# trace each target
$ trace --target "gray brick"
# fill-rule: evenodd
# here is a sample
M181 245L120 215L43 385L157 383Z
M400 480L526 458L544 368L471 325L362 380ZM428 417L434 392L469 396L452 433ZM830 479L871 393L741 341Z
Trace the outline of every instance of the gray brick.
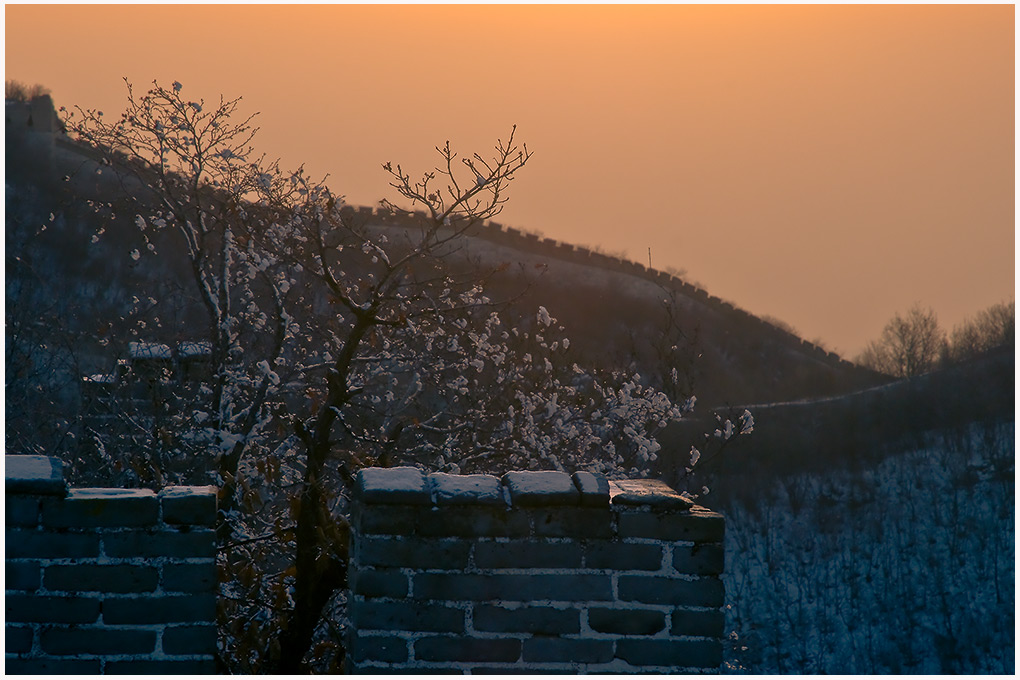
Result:
M40 516L41 500L36 496L6 495L5 500L5 526L34 527L38 525Z
M588 538L609 538L613 537L612 514L608 508L565 507L554 509L537 509L533 511L535 534L539 536L566 537L581 539Z
M165 628L162 638L162 650L169 655L188 655L215 654L217 647L217 630L215 625L211 624L201 625L169 626Z
M603 474L596 474L580 470L572 475L572 479L581 494L580 502L582 506L595 507L605 507L609 505L610 500L608 479Z
M199 593L215 591L218 584L218 574L216 564L211 561L205 563L169 564L163 565L163 578L162 583L164 591L173 592Z
M522 607L514 609L491 605L475 605L473 616L474 630L488 632L512 632L544 635L561 634L576 634L580 632L580 611L574 608L560 609L549 607Z
M358 662L367 661L376 661L394 663L406 662L408 658L408 640L395 636L373 636L353 635L351 641L351 656L353 660Z
M504 485L508 487L512 505L516 507L535 506L547 506L578 505L580 501L580 493L571 478L565 472L551 471L513 471L505 474L502 479Z
M696 575L715 575L722 574L724 569L724 550L722 544L696 544L692 546L674 545L673 550L673 566L680 573Z
M158 568L132 565L112 565L76 564L74 565L53 565L45 568L43 581L46 588L53 591L66 591L85 592L94 591L118 593L152 592L158 584Z
M628 608L590 608L588 615L589 626L596 632L624 635L653 635L665 629L665 615L662 611Z
M445 606L413 602L356 601L349 606L350 615L354 628L358 630L395 630L462 633L465 629L465 611Z
M458 540L427 540L412 538L388 538L360 537L356 544L356 560L364 566L413 567L441 569L464 569L467 565L471 545L468 541Z
M454 475L442 473L434 473L428 476L427 482L437 505L477 505L505 506L500 480L493 476L480 474L474 475Z
M31 651L33 642L33 628L29 626L21 626L5 624L5 654L21 654Z
M484 507L458 508L449 507L445 508L435 508L427 512L422 512L418 519L417 531L420 536L494 537L525 537L530 535L530 520L526 513L519 510L508 510Z
M99 536L91 533L45 532L30 530L6 530L5 535L5 555L7 559L18 558L62 558L95 557L99 556Z
M98 619L100 611L100 600L96 598L66 596L5 595L6 622L84 623L93 623Z
M217 511L217 488L210 486L182 486L178 487L168 487L159 492L159 500L161 504L163 521L168 524L213 527L216 521Z
M9 658L5 658L4 669L5 674L14 675L99 675L101 667L99 659L29 658Z
M429 668L409 668L405 666L393 666L385 662L369 661L355 663L348 654L344 663L344 674L365 675L433 675L437 674L450 675L462 675L466 672L455 667Z
M551 675L576 674L573 670L551 667L538 666L531 664L526 667L520 665L486 666L473 667L471 670L471 675Z
M42 521L44 525L52 527L84 528L98 527L151 526L158 522L158 504L154 492L147 490L101 489L75 489L64 499L44 499L42 507Z
M414 641L414 654L416 659L427 661L464 661L487 662L513 662L519 660L521 653L521 641L514 639L478 639L444 636L442 637L425 637Z
M109 597L103 601L103 621L108 624L139 624L204 622L215 620L216 599L214 594L160 596L129 598Z
M13 560L8 559L5 563L5 590L35 591L39 588L41 581L41 567L39 561Z
M122 629L114 628L59 628L44 628L40 635L41 647L46 653L54 655L77 655L81 654L96 655L141 654L152 653L155 648L156 632L151 630Z
M107 661L105 665L105 674L114 674L163 675L170 674L209 675L217 673L216 662L212 659L162 660L115 660Z
M107 533L103 534L103 549L105 554L110 557L128 558L133 557L175 557L180 558L203 557L210 558L215 557L215 531L198 530L186 532L166 531L131 531Z
M618 515L618 532L621 537L641 537L672 541L684 540L699 543L722 543L724 533L724 519L720 514L708 512L697 512L693 510L689 512L631 512L621 511Z
M613 659L613 640L607 640L548 638L537 637L525 640L523 646L523 661L528 662L562 662L585 663L607 663Z
M350 586L353 593L369 598L384 597L406 597L409 590L409 578L403 573L394 569L359 569L351 573L351 582Z
M356 503L352 519L352 526L359 535L378 535L411 536L417 534L418 515L422 512L421 508L404 506L371 505L365 506Z
M480 541L475 544L475 566L485 569L512 568L580 568L582 551L579 542L552 543L543 541L528 541L512 540L508 542Z
M59 458L26 454L24 455L5 455L5 496L19 494L48 495L63 497L67 492L67 486L63 472L63 463Z
M656 639L624 639L617 642L616 656L635 666L652 666L676 668L695 668L714 669L719 667L722 661L722 648L721 641L699 641Z
M702 578L691 581L661 577L620 575L618 583L619 599L623 601L636 601L645 603L687 606L719 607L723 605L724 591L722 581L716 578Z
M723 637L725 624L725 617L723 612L717 609L711 610L694 610L676 609L671 616L671 634L675 636L682 635L714 637L719 638Z
M519 574L482 575L472 574L432 574L425 573L413 575L413 596L422 599L466 600L483 601L493 600L516 601L550 600L563 601L612 600L612 584L610 575L573 575L561 574L541 575Z
M451 666L444 666L428 668L417 668L402 666L394 666L380 662L369 661L358 663L347 661L345 667L346 674L401 675L433 675L437 674L448 675L463 675L467 671Z
M658 571L662 566L663 551L661 546L653 544L634 544L618 542L591 541L587 546L585 564L586 568L622 570L643 570Z

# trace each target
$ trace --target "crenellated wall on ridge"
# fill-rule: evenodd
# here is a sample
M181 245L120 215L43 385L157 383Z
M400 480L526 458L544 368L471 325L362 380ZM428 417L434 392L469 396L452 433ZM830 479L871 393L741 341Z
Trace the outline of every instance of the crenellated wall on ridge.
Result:
M472 226L469 235L500 245L543 256L636 276L675 291L739 323L749 324L785 343L798 348L817 360L832 366L857 367L837 355L798 337L677 277L626 259L526 232L491 221L484 221ZM53 108L52 100L47 94L28 103L7 102L7 128L9 133L26 130L45 133L36 137L51 137L50 154L54 144L64 153L70 153L101 162L105 155L93 148L70 139L63 133L63 126ZM409 228L417 228L426 217L425 212L398 213L382 207L345 206L344 210L348 216L370 225Z
M470 236L483 239L495 244L539 255L634 276L653 282L687 297L739 323L750 325L828 365L859 369L856 365L843 358L768 322L676 276L647 267L643 264L580 246L545 238L491 221L484 221L473 226L468 232ZM408 228L417 227L425 216L422 212L403 214L380 208L346 206L344 210L348 216L372 225Z

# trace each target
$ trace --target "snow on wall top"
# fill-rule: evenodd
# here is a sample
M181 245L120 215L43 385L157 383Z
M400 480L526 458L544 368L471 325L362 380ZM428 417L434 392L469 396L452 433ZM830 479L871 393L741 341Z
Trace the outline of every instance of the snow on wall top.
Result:
M693 504L660 480L622 480L610 482L605 476L588 472L567 473L554 471L516 471L506 473L501 479L490 475L456 475L437 473L426 475L414 467L366 468L358 472L356 495L365 504L458 505L502 505L515 507L564 505L597 507L622 506L647 506L663 510L688 510Z
M481 474L467 475L457 475L441 473L434 473L428 476L428 485L436 505L458 505L467 504L490 505L501 505L505 502L500 482L494 476Z
M63 473L63 463L60 459L39 455L5 455L5 493L15 493L66 496L68 489Z
M424 476L419 469L411 467L396 467L394 468L366 468L359 471L357 478L357 489L362 500L368 503L381 503L426 505L431 503L431 495L426 488Z
M564 473L555 471L515 471L506 473L503 478L503 483L509 488L511 504L516 506L537 505L578 505L580 500L580 492L571 478Z
M154 359L167 360L172 359L172 353L171 349L168 345L157 343L130 342L128 349L129 356L134 359Z
M177 348L178 355L184 358L188 358L210 356L212 353L212 346L210 342L206 341L195 341L191 342L182 342L178 343Z
M135 498L154 498L157 494L150 489L95 488L87 488L83 489L72 489L67 497L73 500L112 499Z
M623 505L648 505L659 508L682 509L689 509L693 503L679 494L661 480L614 480L609 482L609 493L612 504Z

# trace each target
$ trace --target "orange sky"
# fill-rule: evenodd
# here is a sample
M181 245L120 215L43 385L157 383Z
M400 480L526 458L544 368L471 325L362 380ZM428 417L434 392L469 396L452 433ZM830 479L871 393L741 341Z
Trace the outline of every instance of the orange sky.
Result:
M432 148L448 139L462 151L486 151L515 124L535 156L516 183L501 221L557 239L625 251L635 260L682 268L711 292L757 314L770 314L791 323L805 336L851 356L879 334L887 319L917 301L935 308L947 329L979 309L1014 296L1014 6L157 6L6 5L6 78L46 85L59 105L121 111L124 99L123 75L143 88L153 79L182 82L191 97L244 96L245 111L261 111L258 149L292 167L302 163L355 204L373 204L388 194L382 161L422 170L433 165Z

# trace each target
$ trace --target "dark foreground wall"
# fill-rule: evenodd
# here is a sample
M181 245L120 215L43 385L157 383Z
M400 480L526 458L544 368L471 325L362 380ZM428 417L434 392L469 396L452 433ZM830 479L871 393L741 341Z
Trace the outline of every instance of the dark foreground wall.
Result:
M611 482L589 473L511 472L500 479L485 475L424 475L415 468L371 468L360 471L352 521L351 595L348 664L353 672L401 673L418 670L449 672L699 672L719 670L722 655L723 617L723 516L691 504L660 481Z
M157 494L150 490L86 489L67 490L59 460L41 456L5 456L5 580L5 673L56 674L79 673L215 673L216 628L215 618L217 583L213 524L217 515L215 487L169 487Z

